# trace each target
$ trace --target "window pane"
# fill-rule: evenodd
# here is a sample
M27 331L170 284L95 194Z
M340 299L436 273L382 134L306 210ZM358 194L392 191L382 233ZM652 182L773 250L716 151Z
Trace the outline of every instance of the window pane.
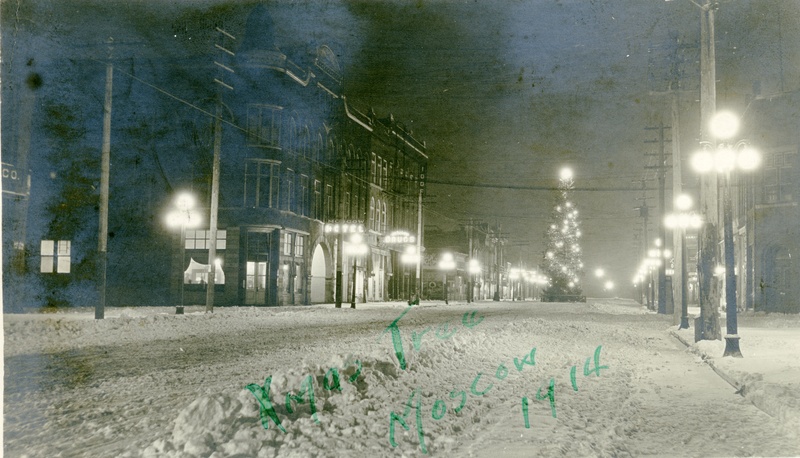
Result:
M61 256L66 255L70 255L70 241L66 240L60 240L62 241L58 241L58 255Z
M284 246L283 253L285 255L291 255L292 243L292 234L290 233L284 233L283 236L284 237L283 242L283 248Z
M70 273L70 269L71 261L69 256L58 256L57 271L59 273Z
M40 272L45 273L52 273L54 268L54 256L42 256L41 259Z
M258 178L256 172L258 168L256 162L249 162L244 166L246 167L245 176L245 207L255 207L257 204L257 192Z
M40 251L42 256L51 255L55 254L54 253L55 245L54 241L50 240L42 240L41 243L41 247Z

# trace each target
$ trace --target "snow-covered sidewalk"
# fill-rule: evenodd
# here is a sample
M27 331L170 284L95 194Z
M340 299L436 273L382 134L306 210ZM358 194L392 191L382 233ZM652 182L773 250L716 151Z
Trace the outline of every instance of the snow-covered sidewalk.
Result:
M800 316L794 315L757 313L739 313L738 326L742 358L723 357L725 346L725 315L721 314L720 321L722 326L723 340L703 340L695 343L694 327L682 330L671 328L670 332L746 398L759 408L787 425L787 430L796 432L800 437ZM694 317L699 316L699 308L689 308L690 324L694 325Z

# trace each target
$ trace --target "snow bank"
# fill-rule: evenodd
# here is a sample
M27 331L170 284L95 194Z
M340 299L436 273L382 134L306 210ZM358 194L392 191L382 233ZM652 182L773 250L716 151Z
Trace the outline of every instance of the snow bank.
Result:
M743 358L724 357L725 340L705 340L694 342L693 329L672 332L703 361L710 366L740 394L768 414L779 419L787 433L800 438L800 355L800 316L777 314L742 314L738 317L739 325L740 347L743 354ZM723 332L725 331L723 314Z

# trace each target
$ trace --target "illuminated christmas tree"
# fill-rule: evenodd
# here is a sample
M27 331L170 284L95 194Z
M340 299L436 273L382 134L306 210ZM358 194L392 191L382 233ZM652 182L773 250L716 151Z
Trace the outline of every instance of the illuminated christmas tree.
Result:
M563 168L560 174L557 199L552 213L551 222L547 229L546 236L546 245L540 270L549 278L549 284L542 292L542 302L570 302L585 301L580 284L583 271L582 253L580 243L581 234L577 208L571 198L571 191L574 185L572 171L568 168Z

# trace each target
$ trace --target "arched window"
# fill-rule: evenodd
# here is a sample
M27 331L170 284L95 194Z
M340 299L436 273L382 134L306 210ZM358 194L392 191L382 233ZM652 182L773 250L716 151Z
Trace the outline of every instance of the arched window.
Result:
M375 215L375 229L376 231L380 231L381 223L381 201L379 198L376 202Z
M311 146L310 147L311 142L311 138L310 131L307 125L303 127L302 138L302 153L305 158L310 158Z
M296 155L297 141L297 124L295 118L291 116L289 123L289 128L287 134L288 138L286 142L289 152Z
M335 156L334 152L335 148L334 143L332 138L328 138L326 145L326 148L324 153L325 155L326 161L327 161L332 163Z
M314 146L314 158L318 163L323 161L322 151L324 143L323 142L322 133L317 134L316 142Z

